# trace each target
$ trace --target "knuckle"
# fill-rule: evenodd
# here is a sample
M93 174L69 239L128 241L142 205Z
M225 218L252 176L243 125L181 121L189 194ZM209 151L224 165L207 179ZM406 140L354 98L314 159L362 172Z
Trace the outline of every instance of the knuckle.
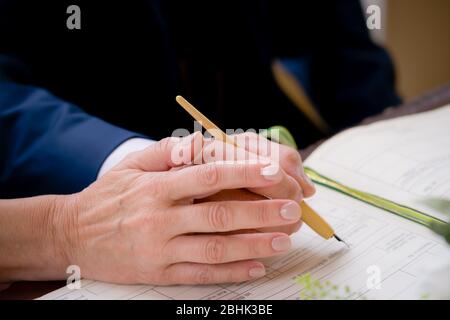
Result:
M166 197L168 193L168 183L167 179L162 177L152 176L149 180L147 186L151 192L153 197L157 199L161 199Z
M213 273L210 267L208 266L201 266L196 272L195 270L193 282L196 284L207 284L212 283L213 277Z
M173 278L174 278L173 274L170 270L170 269L165 268L160 274L158 284L161 285L169 285L173 283Z
M171 232L173 224L173 215L168 213L166 209L160 209L156 209L147 211L138 219L135 220L134 230L144 229L146 232L159 233L163 230L166 232Z
M237 274L234 272L233 272L232 268L227 268L229 269L224 270L223 279L221 282L230 283L236 282L237 280Z
M166 137L158 142L157 145L158 151L163 151L168 150L171 143L171 139L170 137Z
M284 158L287 164L294 166L297 166L301 164L302 162L302 160L300 154L295 150L291 148L286 148L286 150Z
M220 263L224 261L225 253L225 245L222 239L216 237L207 241L204 251L205 259L208 263Z
M147 231L148 230L159 230L164 227L165 227L165 224L164 219L161 218L161 216L154 214L146 214L142 219L141 221L137 222L141 227L145 227Z
M259 224L263 226L267 226L270 223L271 219L271 214L268 205L265 203L260 203L262 204L258 204L255 209L256 210L255 214L255 218Z
M197 176L200 182L207 186L216 186L219 180L219 170L217 166L212 164L210 165L203 165L198 167L197 172Z
M288 198L296 201L301 199L302 197L303 199L303 192L299 184L292 178L290 178L289 181L290 182L286 184L286 194L288 197Z
M214 204L209 206L207 213L208 220L210 227L214 230L220 231L224 231L229 230L232 224L232 218L231 213L227 206L223 204Z
M249 185L253 182L254 178L253 180L252 170L253 166L249 165L237 165L235 171L236 169L236 176L241 177L242 177L244 185Z
M251 256L254 257L259 257L263 256L264 251L264 247L262 241L263 240L255 240L251 243L249 243L249 251Z

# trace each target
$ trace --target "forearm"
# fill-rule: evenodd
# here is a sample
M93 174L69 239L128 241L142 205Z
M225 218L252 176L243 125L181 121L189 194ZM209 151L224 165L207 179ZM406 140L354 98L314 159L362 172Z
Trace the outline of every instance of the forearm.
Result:
M63 204L69 196L41 196L31 198L8 200L0 200L0 283L21 280L41 280L60 279L64 278L67 262L62 249L61 243L64 232L61 228L60 217L64 213Z

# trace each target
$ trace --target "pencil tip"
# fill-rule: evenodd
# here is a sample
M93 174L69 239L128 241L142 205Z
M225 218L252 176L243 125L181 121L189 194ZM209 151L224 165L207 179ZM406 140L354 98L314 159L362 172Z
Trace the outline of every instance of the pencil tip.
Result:
M335 239L343 243L349 248L350 248L350 245L341 238L335 234L334 237Z

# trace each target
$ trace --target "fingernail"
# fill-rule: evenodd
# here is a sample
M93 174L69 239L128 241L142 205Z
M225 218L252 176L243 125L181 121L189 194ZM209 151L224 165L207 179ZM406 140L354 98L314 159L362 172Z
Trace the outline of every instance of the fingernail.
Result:
M306 182L313 188L315 188L314 184L306 173L303 173L303 177Z
M298 194L296 196L294 200L298 203L301 203L299 202L303 201L304 197L303 190L300 190Z
M270 165L261 169L261 175L265 177L268 180L277 180L279 176L280 169L278 165Z
M291 245L291 241L289 237L287 236L279 236L281 237L277 237L272 240L272 248L276 251L286 251L290 249Z
M280 211L280 214L284 219L289 220L299 220L300 216L300 210L298 205L294 202L289 202L289 203L283 206Z
M254 267L256 268L251 268L249 271L249 276L252 278L260 278L264 276L265 276L266 272L264 267Z

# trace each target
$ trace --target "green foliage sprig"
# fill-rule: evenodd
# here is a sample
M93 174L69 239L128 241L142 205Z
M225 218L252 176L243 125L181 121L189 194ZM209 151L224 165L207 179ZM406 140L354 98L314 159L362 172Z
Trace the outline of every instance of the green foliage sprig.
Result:
M296 282L304 288L300 292L300 300L341 300L345 299L354 293L352 292L350 286L340 287L339 285L333 284L330 280L320 281L319 279L315 279L308 273L299 276L295 278Z
M437 198L429 198L431 199L426 199L424 202L429 206L433 208L438 211L448 215L450 215L450 200L443 199ZM438 234L444 237L446 241L450 244L450 223L442 224L432 223L430 226L431 229Z
M280 126L274 126L260 133L264 137L275 141L281 144L289 146L297 150L297 145L294 138L287 128ZM450 200L441 199L437 198L431 198L424 201L431 207L435 208L436 210L450 215ZM431 230L444 237L446 241L450 244L450 223L434 223L432 222L429 226Z

